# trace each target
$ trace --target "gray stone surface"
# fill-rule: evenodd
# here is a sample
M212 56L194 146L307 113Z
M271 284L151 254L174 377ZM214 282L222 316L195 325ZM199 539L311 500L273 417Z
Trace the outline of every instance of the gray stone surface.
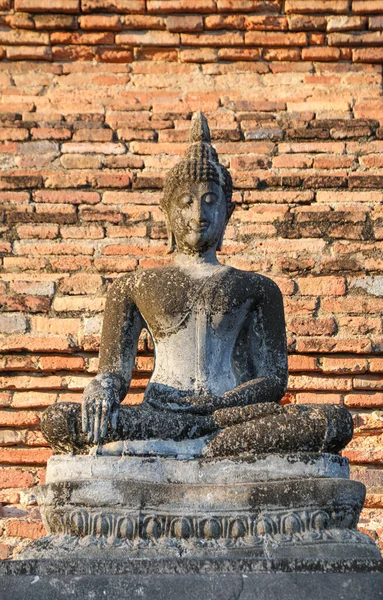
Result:
M248 461L235 459L213 460L172 460L160 457L152 458L128 456L81 456L61 455L51 457L48 461L46 479L47 484L81 480L129 480L158 483L165 481L169 483L216 483L221 485L239 483L250 483L256 481L265 481L314 477L349 478L349 462L346 458L332 454L307 454L299 453L291 455L282 455L276 454L251 457Z
M80 562L71 560L17 561L0 564L0 600L60 600L74 597L78 600L103 600L108 597L117 600L145 598L149 600L199 600L203 598L207 600L325 600L332 598L336 600L379 600L383 598L383 566L381 561L351 561L345 562L317 561L207 560L203 561L181 560L158 561L84 560Z
M300 455L295 456L269 456L248 459L184 461L169 458L107 457L53 457L49 462L46 485L38 487L38 500L44 523L49 534L24 550L23 557L76 556L131 556L245 556L279 558L304 558L308 556L323 558L371 558L380 554L369 537L355 530L365 495L365 487L361 484L338 476L347 470L347 460L329 455Z

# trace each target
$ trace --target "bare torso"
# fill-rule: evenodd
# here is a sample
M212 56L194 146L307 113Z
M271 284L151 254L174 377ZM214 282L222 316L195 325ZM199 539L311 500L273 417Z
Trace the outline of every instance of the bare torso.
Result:
M134 289L134 300L152 335L155 346L155 368L145 394L145 399L150 403L152 395L158 397L158 392L164 391L164 402L181 393L196 395L206 393L220 395L235 388L239 383L233 359L233 354L236 342L250 313L256 308L256 294L262 277L240 271L220 265L207 265L204 269L191 271L172 266L138 273Z

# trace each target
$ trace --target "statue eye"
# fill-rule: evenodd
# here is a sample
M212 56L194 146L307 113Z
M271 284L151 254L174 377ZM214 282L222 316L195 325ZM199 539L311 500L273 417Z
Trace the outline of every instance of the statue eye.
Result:
M190 206L193 202L193 200L191 196L184 196L182 199L182 204L186 206Z
M216 198L215 194L208 194L204 196L204 199L205 203L210 204L214 202Z

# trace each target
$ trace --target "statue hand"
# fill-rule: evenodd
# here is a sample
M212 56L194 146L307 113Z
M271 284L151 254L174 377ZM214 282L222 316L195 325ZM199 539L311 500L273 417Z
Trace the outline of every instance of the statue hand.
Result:
M84 433L87 433L89 442L99 443L103 441L106 435L109 423L112 429L116 430L121 393L121 381L119 377L114 374L102 374L95 377L86 388L83 395L82 406L82 426Z
M211 394L203 394L205 395L188 396L184 398L177 399L177 401L171 404L171 409L177 412L183 411L188 412L194 414L205 415L212 414L219 406L219 402L220 398Z

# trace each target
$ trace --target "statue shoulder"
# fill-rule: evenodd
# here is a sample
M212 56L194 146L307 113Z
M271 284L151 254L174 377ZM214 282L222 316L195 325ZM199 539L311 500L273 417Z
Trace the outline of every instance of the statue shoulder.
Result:
M240 283L248 289L251 290L251 294L258 299L270 297L281 297L282 295L281 291L277 284L270 278L264 275L258 273L233 269L233 273Z
M136 272L130 272L116 278L113 282L109 289L107 294L108 298L110 298L118 295L119 296L123 295L125 297L130 295L133 299L134 294L134 290L136 283Z

